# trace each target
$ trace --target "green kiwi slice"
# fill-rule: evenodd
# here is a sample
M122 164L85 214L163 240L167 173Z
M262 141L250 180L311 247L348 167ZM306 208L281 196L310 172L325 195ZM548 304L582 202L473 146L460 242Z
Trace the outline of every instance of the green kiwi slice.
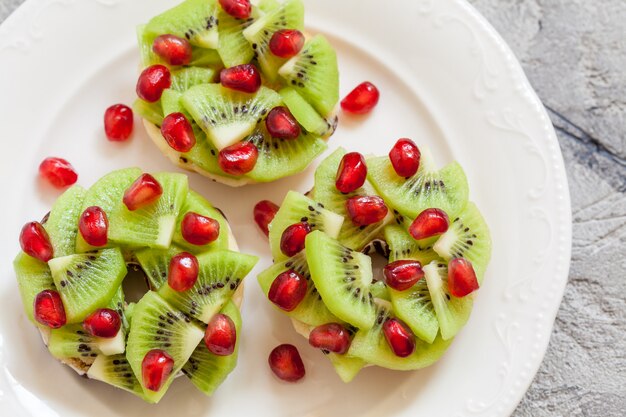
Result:
M232 296L242 281L255 265L258 260L256 256L248 255L226 250L208 252L198 255L199 273L197 281L192 288L184 292L178 292L172 289L167 285L162 285L159 291L159 295L173 306L188 316L206 323L217 313Z
M53 206L49 216L44 226L49 235L54 251L54 257L62 257L75 253L76 240L78 233L78 228L79 218L82 212L81 207L85 198L86 190L82 187L78 185L74 185L64 192L56 201Z
M283 272L289 270L293 270L306 279L308 287L306 296L296 308L290 312L283 312L288 316L300 322L310 326L317 326L322 324L341 321L328 310L317 290L311 276L307 263L305 251L302 251L295 256L274 264L270 267L258 275L258 281L266 297L274 280Z
M339 98L339 77L336 52L324 36L317 35L308 41L299 53L284 64L279 70L279 74L286 80L287 84L309 101L322 117L327 117L334 110Z
M219 43L217 50L221 59L226 67L230 67L248 63L254 58L254 51L243 35L243 31L251 25L260 15L259 10L254 6L252 6L251 16L247 19L238 19L228 14L220 8L218 12L219 26Z
M436 252L447 261L453 258L464 258L470 261L475 271L479 284L483 282L484 273L491 256L491 250L492 244L488 227L476 205L472 202L468 202L464 210L455 218L451 218L452 221L447 232L440 236L433 247Z
M391 297L388 286L386 285L384 281L377 281L369 287L373 297L387 301L391 301Z
M262 87L254 94L243 93L225 88L218 84L205 84L192 87L184 93L182 100L184 106L198 124L207 134L219 151L247 137L262 120L269 111L280 103L280 96L274 91L266 87Z
M149 248L140 250L135 253L135 256L147 278L150 289L157 292L163 285L167 283L168 276L169 264L173 256L184 251L184 249L173 244L168 249L153 249Z
M221 313L229 316L235 325L237 337L234 352L226 356L219 356L212 353L208 350L204 340L201 340L186 364L183 366L182 371L199 390L209 396L222 384L227 377L235 368L237 364L238 352L241 337L241 326L242 322L239 310L233 302L229 301L225 305L221 311Z
M30 256L21 251L15 259L13 264L16 274L17 282L25 313L30 321L37 325L38 324L34 319L34 313L33 309L34 301L38 293L44 290L52 289L56 289L52 277L48 264Z
M169 248L176 225L176 221L188 192L188 179L186 175L174 173L158 173L154 175L164 191L157 201L147 206L131 212L120 199L109 217L109 238L113 241L133 247L140 247L144 246L162 248Z
M297 192L293 191L289 191L269 227L269 240L273 258L277 262L285 259L288 257L281 252L280 245L282 234L286 228L293 224L301 222L307 222L312 230L319 230L323 231L333 238L337 237L344 221L343 217L324 208L324 206Z
M442 262L434 261L424 267L425 278L440 328L440 333L443 340L451 340L463 327L469 318L473 305L473 297L469 296L461 298L457 298L451 295L448 288L448 272L447 265Z
M438 171L434 165L431 157L426 148L423 148L420 166L416 174L408 179L397 175L387 156L367 159L368 173L368 179L386 202L405 216L415 218L424 210L428 208L438 208L444 210L451 219L458 215L466 205L468 197L468 185L464 171L458 163L454 162Z
M330 352L327 355L340 379L345 383L350 383L365 366L367 363L361 358L349 356L347 354L341 355Z
M329 137L334 131L338 120L336 116L333 119L333 123L331 123L318 114L316 110L293 88L287 87L279 91L283 101L297 121L309 132L322 137Z
M264 13L268 13L280 7L281 3L279 0L260 0L258 3L258 8Z
M255 56L264 74L270 81L274 81L277 77L278 70L285 60L273 55L269 48L269 42L275 32L282 29L292 29L303 30L304 26L304 6L300 0L287 0L278 7L270 10L258 19L251 25L243 31L243 35L251 45Z
M360 329L367 329L372 327L376 318L376 310L370 288L373 278L371 263L371 258L359 252L354 251L344 246L321 231L313 231L307 235L305 246L307 259L312 279L324 302L330 311L340 319Z
M87 373L88 378L95 380L101 381L136 395L145 400L149 399L145 397L141 384L135 376L129 363L124 354L120 354L108 356L99 354L91 365Z
M165 12L151 19L144 29L146 33L155 35L170 34L189 40L190 43L205 48L217 48L219 39L218 28L218 7L217 0L185 0L184 2Z
M393 220L393 216L390 211L383 221L367 226L357 226L351 221L346 207L346 203L349 198L356 196L377 195L369 184L367 184L351 193L345 194L338 191L335 185L335 179L338 168L342 158L346 153L343 148L338 148L319 165L315 172L315 184L313 194L313 198L324 205L328 209L345 217L345 219L338 237L339 242L350 249L360 251L373 240L381 235L384 226Z
M160 128L163 121L164 117L160 102L150 103L138 98L137 98L132 105L133 111L144 119Z
M106 339L92 336L86 332L81 324L69 324L57 329L51 329L48 344L48 348L50 352L55 358L63 360L70 358L76 358L87 364L92 363L99 354L108 355L114 355L123 353L125 349L125 333L121 329L115 337Z
M164 300L155 292L148 291L137 304L133 312L132 323L127 342L127 359L136 377L142 375L142 362L146 354L153 349L160 349L169 354L174 359L174 367L170 375L157 393L145 388L140 376L139 379L144 390L144 394L150 402L158 402L166 392L175 376L182 368L194 351L196 347L203 337L204 331L186 315L172 306Z
M180 92L184 92L195 85L204 84L213 82L218 72L212 68L205 68L192 66L177 70L172 72L171 77L171 85L170 89Z

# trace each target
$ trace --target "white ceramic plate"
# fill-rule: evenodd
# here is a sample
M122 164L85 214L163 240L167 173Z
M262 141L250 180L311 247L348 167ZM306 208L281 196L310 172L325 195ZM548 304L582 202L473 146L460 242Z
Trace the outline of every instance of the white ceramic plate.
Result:
M249 277L243 311L244 329L239 367L211 399L204 397L181 377L157 407L95 381L84 380L52 359L22 311L11 262L18 249L18 231L24 222L42 217L58 194L36 180L38 161L49 155L66 157L78 168L80 184L88 186L111 169L137 165L148 171L173 169L139 127L129 144L113 144L105 140L101 122L106 106L118 102L132 103L138 60L133 27L174 4L177 0L29 0L0 27L0 86L2 202L0 252L0 414L6 416L150 416L191 415L319 416L338 415L509 416L527 388L542 359L567 278L571 238L570 205L562 157L548 117L508 47L478 13L463 0L307 1L306 25L329 36L339 52L342 96L361 80L371 80L383 91L380 105L367 117L344 117L329 147L341 146L367 153L385 154L398 137L407 136L430 147L441 165L457 158L466 169L472 197L484 213L493 235L493 258L470 320L441 362L421 372L397 373L368 367L349 385L342 384L325 358L294 333L285 317L275 312L264 299L253 274ZM191 184L227 213L243 251L262 255L256 273L271 263L267 243L251 220L253 203L266 197L279 203L288 189L307 190L312 182L313 167L301 175L272 184L230 189L191 174ZM296 386L278 382L267 369L267 354L276 344L289 341L299 346L307 368L307 378Z

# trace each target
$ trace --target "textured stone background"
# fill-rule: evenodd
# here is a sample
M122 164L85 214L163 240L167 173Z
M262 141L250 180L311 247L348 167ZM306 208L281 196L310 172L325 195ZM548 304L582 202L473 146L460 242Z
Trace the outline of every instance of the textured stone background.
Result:
M551 114L565 159L571 190L574 227L573 253L569 283L558 315L547 355L531 387L513 416L626 417L626 0L470 0L491 22L507 41L521 61L531 82ZM0 0L0 22L6 18L23 0Z

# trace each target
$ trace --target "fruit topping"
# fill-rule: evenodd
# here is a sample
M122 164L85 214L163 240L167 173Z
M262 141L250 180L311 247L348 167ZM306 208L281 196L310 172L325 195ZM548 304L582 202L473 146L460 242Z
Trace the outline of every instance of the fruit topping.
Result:
M66 324L66 316L63 303L59 294L59 293L53 290L44 290L37 294L34 301L34 317L37 322L50 328L55 329L62 327Z
M346 202L347 211L353 223L358 226L366 226L380 222L387 216L388 209L383 199L377 196L355 196L348 199Z
M171 75L169 69L162 65L156 64L158 65L153 65L143 70L139 77L136 88L136 92L139 98L151 103L157 102L161 97L164 90L170 88L171 84Z
M159 349L153 349L148 352L143 359L141 366L142 368L142 378L144 387L149 390L156 392L160 390L161 387L171 374L174 367L174 359L166 352Z
M53 258L53 248L48 234L44 227L38 222L31 222L24 225L21 231L19 240L21 248L25 253L41 261L46 262Z
M309 344L314 347L338 354L345 354L348 350L350 346L350 335L347 329L343 325L336 323L327 323L319 326L313 329L309 335Z
M133 119L133 110L124 104L116 104L111 106L105 111L104 122L105 133L109 141L126 141L132 133L134 120Z
M249 0L219 0L219 4L226 13L237 19L248 19L250 16L252 8L251 4Z
M257 162L259 151L253 142L240 142L222 149L219 153L218 160L218 164L222 171L230 175L243 175L253 170Z
M311 226L306 222L301 222L289 226L284 231L281 237L280 246L282 253L289 257L294 256L305 248L305 241L307 234L311 232Z
M104 210L97 206L90 206L84 210L80 217L78 226L81 235L85 242L91 246L100 247L105 246L108 241L108 231L109 225L107 216Z
M205 332L204 341L209 351L214 354L220 356L227 356L232 354L235 348L237 337L236 327L232 319L227 315L219 313L214 316L208 324L208 326Z
M410 288L425 276L420 261L406 260L398 260L386 265L383 270L384 277L386 285L398 291L404 291Z
M254 219L258 226L265 235L269 237L269 224L271 223L279 209L279 206L272 202L268 200L262 200L255 205L253 213Z
M196 145L196 139L191 125L185 115L179 112L178 112L167 115L164 119L161 126L161 133L170 147L178 152L185 153L190 151Z
M130 211L134 211L150 204L158 200L163 192L162 186L160 184L152 175L145 173L135 180L125 192L123 198L123 203Z
M449 224L449 219L447 215L442 209L430 208L421 212L411 224L409 228L410 233L414 239L419 240L443 234L448 230Z
M385 338L395 355L402 358L410 356L414 352L416 344L415 341L415 337L411 331L403 322L396 318L392 318L383 323L383 331Z
M270 51L275 55L281 58L290 58L296 55L302 48L304 46L305 38L302 32L298 30L287 29L283 29L274 33L271 38L269 44Z
M169 287L176 291L181 292L186 291L193 287L198 279L199 269L198 259L193 255L187 252L182 252L172 257L172 258L169 264L168 275L168 283Z
M270 301L283 310L288 311L293 311L303 300L307 293L307 283L306 279L294 270L290 269L279 274L272 283L268 293L268 297Z
M188 40L171 34L164 34L155 38L152 48L153 52L163 59L170 65L176 66L187 65L191 62L192 56L192 47Z
M380 94L376 86L369 82L363 82L353 89L341 102L341 106L343 110L349 113L360 114L364 114L370 112L375 107L379 100Z
M72 165L65 159L54 157L48 157L42 161L39 167L39 175L46 180L56 188L63 188L73 184L77 181L78 176Z
M282 344L273 349L268 358L269 365L274 374L280 379L289 382L295 382L301 379L305 376L305 368L299 353L296 347L290 344Z
M223 86L230 89L247 93L254 93L258 91L262 84L260 73L254 64L243 64L240 65L224 69L220 72L220 81Z
M301 130L299 125L289 110L286 107L280 106L272 109L268 115L265 122L268 132L273 138L284 139L295 139L300 136Z
M112 338L117 335L121 327L121 319L119 314L114 310L107 308L103 308L95 311L84 320L83 326L86 331L93 336L104 338Z
M351 193L364 185L367 175L367 166L364 158L359 152L352 152L344 155L338 167L335 184L338 190L343 193Z
M419 168L421 155L418 147L412 140L405 138L398 140L389 153L389 158L395 171L400 177L407 178L411 177L416 174Z
M473 266L468 260L461 258L453 258L448 264L448 283L450 294L455 297L460 298L464 297L477 290L479 286Z
M193 212L189 212L185 214L181 223L181 233L183 238L188 242L194 245L206 245L214 241L219 237L220 229L220 225L218 221L212 218Z

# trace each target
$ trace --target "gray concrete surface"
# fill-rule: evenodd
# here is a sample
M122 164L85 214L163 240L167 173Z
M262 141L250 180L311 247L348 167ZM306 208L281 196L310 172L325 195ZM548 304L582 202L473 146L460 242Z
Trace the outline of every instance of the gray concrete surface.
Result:
M558 315L547 355L531 387L513 416L626 417L626 23L626 0L470 0L492 23L507 41L521 61L531 82L548 108L557 131L565 159L571 190L574 227L573 253L569 283ZM0 0L0 21L4 20L23 0Z

